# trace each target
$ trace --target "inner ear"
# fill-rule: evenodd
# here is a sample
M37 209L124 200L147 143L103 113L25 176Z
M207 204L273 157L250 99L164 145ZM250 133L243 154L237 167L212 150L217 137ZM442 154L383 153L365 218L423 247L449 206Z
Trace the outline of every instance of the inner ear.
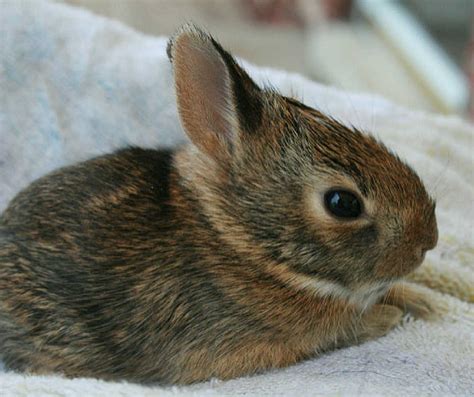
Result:
M246 73L224 49L211 37L192 26L187 25L181 29L169 43L168 52L174 67L177 101L180 118L184 129L191 140L200 150L212 157L218 157L231 155L242 134L256 129L255 117L261 118L260 93L259 89Z

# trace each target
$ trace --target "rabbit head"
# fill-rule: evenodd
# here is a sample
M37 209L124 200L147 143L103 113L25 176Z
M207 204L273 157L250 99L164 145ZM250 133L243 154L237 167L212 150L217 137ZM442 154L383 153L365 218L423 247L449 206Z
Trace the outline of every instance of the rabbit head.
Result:
M259 268L298 288L312 289L323 294L338 295L361 300L385 290L390 283L414 270L422 262L425 252L437 244L437 229L434 202L427 193L421 180L412 169L372 136L344 125L332 118L295 100L278 94L275 90L260 88L227 52L209 35L190 25L186 25L169 41L168 52L174 71L178 108L182 126L193 144L177 156L186 181L196 193L211 224L228 244Z

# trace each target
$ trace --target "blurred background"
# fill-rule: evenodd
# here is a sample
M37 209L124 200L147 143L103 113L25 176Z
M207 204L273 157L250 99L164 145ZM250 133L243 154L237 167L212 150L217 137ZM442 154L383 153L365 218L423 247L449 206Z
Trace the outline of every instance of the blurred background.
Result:
M315 80L352 91L377 93L410 108L458 115L474 120L474 0L61 0L67 3L83 7L102 15L117 19L142 32L154 35L170 35L182 22L191 21L203 26L218 38L224 46L236 55L261 66L269 66L301 73Z

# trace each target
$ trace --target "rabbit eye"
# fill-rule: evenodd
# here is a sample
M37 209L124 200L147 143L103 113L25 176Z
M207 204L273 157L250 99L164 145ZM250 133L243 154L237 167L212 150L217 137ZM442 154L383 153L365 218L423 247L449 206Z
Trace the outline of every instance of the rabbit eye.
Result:
M358 198L352 193L347 191L341 190L330 190L324 195L324 199L325 205L328 211L333 215L339 218L355 218L359 217L362 211L362 206Z

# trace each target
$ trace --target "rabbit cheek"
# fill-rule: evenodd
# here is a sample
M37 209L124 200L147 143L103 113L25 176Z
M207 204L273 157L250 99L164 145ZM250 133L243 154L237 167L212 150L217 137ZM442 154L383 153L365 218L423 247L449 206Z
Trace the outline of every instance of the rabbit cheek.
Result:
M424 258L424 253L416 248L417 245L405 240L400 243L389 250L383 259L382 258L377 266L376 275L378 279L397 279L405 276L415 270L422 262Z
M401 249L392 253L382 260L380 262L376 269L376 274L377 278L382 279L397 279L406 275L416 268L416 265L414 265L414 258L408 251Z
M372 224L362 225L350 225L335 227L330 230L326 229L318 233L316 237L319 246L325 247L324 254L318 258L315 254L315 266L318 270L314 273L320 275L329 280L337 282L347 286L356 285L370 281L374 279L374 273L376 264L378 260L378 238L379 234L376 225Z

